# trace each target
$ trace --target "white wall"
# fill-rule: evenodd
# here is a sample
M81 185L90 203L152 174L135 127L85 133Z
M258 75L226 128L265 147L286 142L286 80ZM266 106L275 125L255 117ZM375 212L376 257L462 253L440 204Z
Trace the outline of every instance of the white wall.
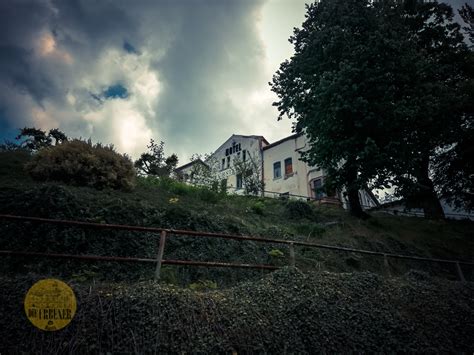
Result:
M255 162L260 169L260 175L261 173L261 162L262 160L261 145L265 145L261 138L238 135L232 135L227 141L216 150L207 161L205 162L211 166L213 171L217 176L219 180L227 179L227 187L229 192L238 194L243 193L243 189L237 189L237 177L233 168L234 166L234 159L238 158L243 159L243 153L246 152L246 160L251 159ZM232 153L226 156L226 149L230 149L234 143L237 147L240 143L240 152ZM222 170L222 159L224 159L224 167ZM228 157L229 159L229 166L228 163Z
M310 184L313 179L322 177L323 173L320 169L308 166L306 163L300 160L301 156L299 153L308 149L308 144L304 135L292 135L278 144L270 145L263 150L264 172L264 178L265 190L268 191L267 196L274 196L271 192L280 193L289 193L295 195L314 197ZM292 158L292 168L293 172L290 174L285 174L285 159ZM275 177L274 172L274 163L280 162L281 170L281 177Z

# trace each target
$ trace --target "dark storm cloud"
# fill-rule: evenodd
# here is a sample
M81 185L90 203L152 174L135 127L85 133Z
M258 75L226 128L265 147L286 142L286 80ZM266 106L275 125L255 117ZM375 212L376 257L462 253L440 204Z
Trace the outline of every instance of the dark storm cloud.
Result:
M128 91L133 79L128 71L133 71L135 63L122 70L110 71L110 65L104 61L108 50L118 49L125 54L141 57L145 52L149 57L149 67L159 80L159 98L153 102L152 113L143 113L146 124L154 133L158 132L171 148L183 149L182 142L187 141L187 151L199 151L201 140L213 141L217 145L230 134L239 130L239 116L232 106L229 88L236 87L251 89L261 70L261 49L255 26L255 15L262 1L139 1L4 1L0 2L0 87L5 90L0 94L0 109L4 109L10 125L21 126L37 122L29 113L36 105L50 118L67 130L71 128L84 130L87 125L96 139L115 140L113 130L107 130L107 123L83 122L84 117L99 111L103 105L94 99L92 95L107 95L118 82L127 94L120 97L126 99L135 92ZM59 112L65 115L67 119L57 118ZM138 111L144 105L136 104ZM78 132L84 136L88 132ZM222 128L222 135L217 133Z
M229 102L231 93L225 89L236 87L251 89L253 84L259 82L261 64L263 52L255 28L255 10L260 5L256 2L236 2L214 1L205 5L196 1L183 8L181 24L177 30L175 41L162 60L156 63L156 67L161 74L165 91L160 95L158 111L167 136L172 136L180 140L195 140L194 149L198 150L201 142L211 140L216 147L231 134L239 131L239 114ZM216 130L221 133L216 136Z

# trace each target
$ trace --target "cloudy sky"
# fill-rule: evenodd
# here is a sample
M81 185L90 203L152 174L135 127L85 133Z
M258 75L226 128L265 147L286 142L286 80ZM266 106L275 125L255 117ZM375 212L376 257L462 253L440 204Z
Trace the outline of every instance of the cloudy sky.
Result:
M118 150L135 158L144 151L150 138L165 141L165 154L177 153L181 163L186 163L193 153L205 153L214 150L233 133L264 135L270 142L291 134L290 120L277 121L277 111L271 104L276 98L267 84L281 62L291 56L292 48L287 40L293 28L300 26L304 18L306 0L159 0L142 1L82 0L1 0L0 5L0 138L13 138L19 127L32 126L44 129L59 128L72 137L81 137L116 145Z

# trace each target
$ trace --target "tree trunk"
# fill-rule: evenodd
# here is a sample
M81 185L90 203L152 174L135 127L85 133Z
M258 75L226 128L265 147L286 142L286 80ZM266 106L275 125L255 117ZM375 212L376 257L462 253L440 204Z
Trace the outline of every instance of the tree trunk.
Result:
M359 195L358 193L359 189L356 183L357 177L357 168L354 167L349 169L347 177L348 177L347 182L348 182L347 189L347 193L349 205L349 210L350 214L358 218L362 219L366 219L371 216L364 212L360 203Z
M438 219L444 219L445 215L438 197L434 189L434 185L432 181L429 176L429 158L425 158L422 163L420 167L420 174L418 177L418 182L420 186L419 195L420 200L420 204L424 212L425 218Z

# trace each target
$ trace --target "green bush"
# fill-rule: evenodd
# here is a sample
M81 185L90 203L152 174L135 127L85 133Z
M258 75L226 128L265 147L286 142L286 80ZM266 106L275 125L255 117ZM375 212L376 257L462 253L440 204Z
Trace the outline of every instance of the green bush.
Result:
M311 219L313 216L313 211L310 205L306 202L299 200L289 200L285 205L286 215L291 219L299 219L306 218Z
M284 254L281 250L277 249L273 249L268 252L268 255L272 257L279 258L284 257Z
M262 201L258 201L253 204L252 203L251 207L250 207L253 212L258 215L264 215L265 206L263 202Z
M210 189L206 188L200 188L199 191L199 197L202 201L213 204L218 202L220 198L219 194L215 192Z
M27 172L35 179L41 181L60 181L72 185L93 187L98 189L107 188L130 190L134 187L136 177L132 162L128 156L117 153L112 146L106 146L99 143L93 145L90 141L76 140L72 140L50 147L40 149L30 162L25 165Z

